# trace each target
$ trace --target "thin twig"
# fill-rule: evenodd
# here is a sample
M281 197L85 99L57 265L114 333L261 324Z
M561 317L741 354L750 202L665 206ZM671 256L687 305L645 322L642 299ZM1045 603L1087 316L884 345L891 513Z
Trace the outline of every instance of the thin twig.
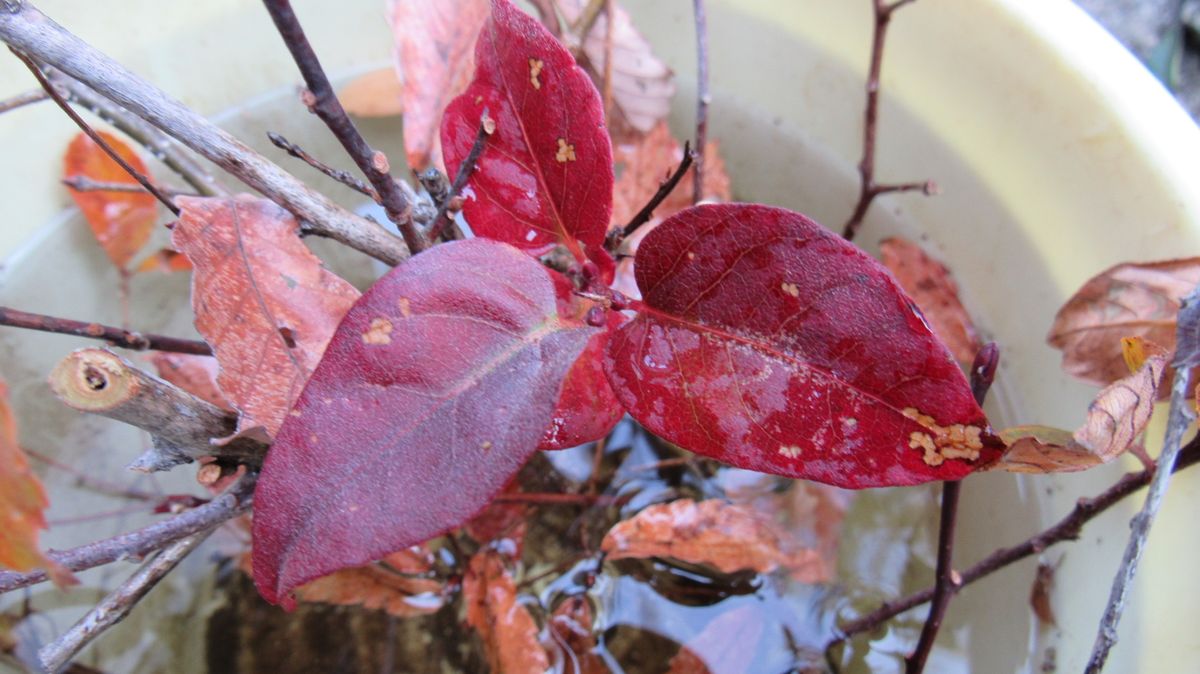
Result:
M0 101L0 114L28 105L48 99L48 95L45 90L40 89L23 93Z
M86 84L129 111L152 124L297 216L306 232L331 238L392 265L398 264L409 256L402 240L391 235L376 223L348 211L266 159L206 119L139 78L116 62L67 31L40 12L27 0L18 3L0 0L0 40Z
M948 481L943 483L936 568L936 580L930 609L914 651L906 660L906 674L919 674L923 671L950 602L961 586L961 581L953 567L953 556L955 531L962 481ZM994 380L999 358L999 349L994 342L984 346L977 354L970 373L971 390L977 403L981 406Z
M454 225L451 209L474 170L479 159L486 145L487 139L490 134L489 128L494 129L493 123L487 117L487 111L485 110L474 142L468 154L459 167L457 173L447 196L439 206L428 233L429 240L437 241L447 226L455 227L456 233L458 228ZM460 234L454 238L461 238Z
M56 672L101 634L125 618L139 601L212 533L210 529L192 535L172 543L107 596L66 632L50 643L38 650L38 658L47 672Z
M657 191L647 203L625 226L621 231L621 239L631 236L639 228L651 219L654 211L672 192L692 165L698 160L697 153L692 150L689 143L685 142L682 160L676 169L667 180L662 183Z
M938 186L932 181L896 184L877 184L874 176L882 63L887 31L893 12L915 0L873 0L874 10L874 24L870 64L866 87L866 100L863 129L863 154L859 164L860 184L859 197L852 214L843 227L843 236L848 240L853 240L875 198L888 193L920 190L927 195L935 194Z
M153 156L178 175L202 196L228 196L227 192L205 168L174 140L145 121L97 93L92 88L54 68L46 68L46 74L49 80L62 91L69 101L86 109L147 149Z
M290 156L300 159L313 168L330 178L370 198L379 204L379 196L374 189L348 172L343 170L333 168L317 159L297 145L291 142L280 134L268 131L267 136L275 146L287 152Z
M606 120L611 118L611 114L613 102L613 57L615 28L613 0L604 0L604 13L606 21L606 28L604 40L604 63L602 77L602 97L604 114Z
M145 187L129 183L102 181L98 181L83 175L75 175L64 178L59 182L75 191L84 192L98 191L107 192L134 193L146 193ZM163 187L162 191L166 194L172 196L198 196L198 194L192 191Z
M704 0L694 0L694 13L697 48L697 108L695 146L697 154L695 159L696 169L693 175L693 204L698 203L703 197L705 160L704 156L707 142L708 109L711 99L709 88L709 70L707 24Z
M139 558L193 534L209 530L249 510L252 505L254 488L257 478L257 473L248 473L228 490L208 503L169 519L152 524L137 530L63 551L51 551L46 554L48 558L72 571L81 571L125 559ZM45 569L29 572L0 571L0 593L44 582L49 579Z
M1144 470L1139 472L1125 474L1121 479L1095 497L1080 499L1070 513L1053 525L1018 544L996 550L961 574L963 587L1027 557L1041 553L1055 544L1078 538L1084 525L1126 497L1138 491L1150 483L1154 471ZM875 629L892 618L932 599L935 590L931 587L897 600L887 602L874 611L841 627L841 636L828 643L831 647L857 634ZM1180 452L1174 466L1175 473L1200 462L1200 435L1188 443Z
M524 493L518 492L497 495L492 502L496 503L548 505L569 505L606 507L629 499L624 496L613 496L597 494L541 493Z
M27 312L0 306L0 326L5 326L103 340L116 347L139 351L151 350L198 355L212 355L211 347L205 342L126 330L97 323L91 323Z
M1130 537L1120 566L1114 578L1108 603L1101 619L1092 653L1085 669L1086 674L1098 674L1103 668L1110 651L1117 641L1117 627L1124 609L1130 585L1135 577L1148 535L1169 485L1173 470L1157 470L1151 483L1143 507L1132 520ZM1172 389L1166 436L1158 461L1160 467L1175 466L1184 433L1190 428L1195 417L1191 407L1190 367L1177 367Z
M39 66L30 57L12 48L12 53L23 62L46 92L57 105L82 131L131 177L172 212L176 216L180 215L180 210L169 196L158 189L149 178L136 169L123 157L80 116L72 108L56 88L46 77Z
M31 458L73 476L75 486L80 487L106 495L133 500L155 501L161 498L161 494L144 491L95 477L84 471L27 447L22 447L23 451Z
M398 228L411 252L415 254L428 248L429 243L413 222L411 205L390 174L386 157L380 152L373 150L359 132L338 99L288 0L264 0L264 4L300 71L311 96L308 107L324 122L374 187L389 218Z

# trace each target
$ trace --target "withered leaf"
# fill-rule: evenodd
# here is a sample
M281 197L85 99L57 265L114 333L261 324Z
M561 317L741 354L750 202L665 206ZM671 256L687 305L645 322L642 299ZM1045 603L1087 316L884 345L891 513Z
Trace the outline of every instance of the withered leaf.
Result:
M935 334L949 347L951 352L960 363L971 364L982 345L969 314L963 306L959 297L959 289L949 270L943 264L928 256L916 243L895 236L880 243L881 261L896 277L900 284L916 303L929 322Z
M405 148L410 168L420 170L431 164L441 167L442 163L438 132L444 111L450 102L467 87L473 75L475 43L482 27L489 15L489 0L388 0L389 18L395 44L394 56L401 89Z
M612 56L612 98L627 125L642 133L648 132L669 113L671 100L676 90L673 71L654 54L652 46L635 27L629 14L617 3L613 1ZM582 48L598 88L602 87L607 48L608 20L602 9L590 31L583 39ZM565 19L571 24L577 24L589 0L555 0Z
M404 110L402 98L403 90L394 67L390 66L368 72L357 77L342 88L338 93L338 98L346 111L355 116L372 118L400 115Z
M504 559L497 551L485 549L474 556L471 560L463 582L463 597L466 608L467 623L478 632L483 642L490 670L499 674L543 674L549 666L548 655L538 641L539 629L528 609L517 601L517 588L504 563Z
M156 201L152 194L141 192L82 191L70 190L70 194L79 207L98 241L110 259L118 268L125 269L141 247L148 241L155 222L157 211ZM137 181L128 174L85 134L79 133L72 141L64 157L63 166L63 177L85 177L98 182L110 182L137 185ZM149 174L146 166L129 146L113 135L105 132L98 132L101 138L138 172L144 175Z
M140 262L135 270L135 273L157 272L168 273L184 271L189 271L193 268L186 256L176 251L164 248L147 257Z
M1142 367L1149 356L1160 355L1169 358L1170 354L1162 347L1141 337L1127 337L1121 339L1122 353L1129 372L1135 372Z
M1021 473L1049 473L1082 471L1101 464L1099 457L1076 443L1070 431L1050 427L1029 425L1008 428L998 434L1008 446L1000 461L989 468Z
M810 481L790 481L785 489L779 489L779 478L762 474L758 480L725 491L733 504L741 505L773 521L777 526L782 538L782 550L789 551L807 549L817 553L819 562L806 564L790 570L792 577L800 583L820 583L832 580L836 571L843 519L854 492Z
M548 622L548 627L554 643L563 651L563 658L566 663L563 670L564 674L607 674L611 671L600 656L596 653L597 640L594 631L594 618L592 606L585 596L576 595L566 598L554 609Z
M769 573L781 568L793 570L822 564L819 554L811 550L786 551L781 533L774 523L749 508L714 499L697 502L690 499L680 499L673 502L649 506L630 519L619 522L605 536L600 547L612 559L658 557L670 557L684 562L709 565L724 573L746 570Z
M165 352L153 352L149 357L161 378L202 399L224 409L234 409L221 392L217 384L219 369L218 361L210 356L204 356Z
M420 559L417 553L405 550L388 556L377 562L354 568L344 569L306 584L295 590L300 601L344 605L353 605L382 610L395 617L410 617L436 612L442 606L442 584L435 580L407 575L427 571L429 567L416 564Z
M320 260L307 249L298 236L298 224L290 214L269 201L248 196L233 198L178 197L177 202L183 213L173 230L173 245L190 259L195 268L192 280L192 301L196 328L211 346L220 365L219 388L240 413L239 431L262 425L272 437L277 431L342 318L359 296L357 289L324 268Z
M1066 372L1083 380L1103 386L1127 375L1120 339L1132 336L1142 337L1171 351L1176 349L1176 319L1183 299L1200 281L1200 257L1147 263L1131 263L1114 266L1089 280L1060 309L1047 338L1050 345L1063 351L1063 367Z
M1035 580L1031 588L1030 605L1038 619L1046 625L1057 626L1057 620L1051 602L1052 588L1056 569L1056 565L1044 562L1038 564Z
M638 213L658 190L662 182L676 169L683 157L682 145L676 140L665 122L659 122L645 135L614 143L613 154L614 164L619 175L614 186L612 222L614 226L624 226ZM704 201L722 202L731 200L731 185L717 141L711 141L706 145L703 196ZM652 222L663 220L692 205L692 194L686 179L656 208Z

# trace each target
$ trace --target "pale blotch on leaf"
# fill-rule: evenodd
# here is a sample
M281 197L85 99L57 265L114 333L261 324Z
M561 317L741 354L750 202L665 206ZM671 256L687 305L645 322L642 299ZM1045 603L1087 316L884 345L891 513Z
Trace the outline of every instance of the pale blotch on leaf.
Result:
M910 432L909 448L924 450L923 460L926 464L933 467L940 466L946 459L961 459L969 461L977 460L983 447L981 439L982 429L977 426L958 424L944 427L936 424L932 417L922 414L916 408L905 408L902 413L907 417L927 428L929 432Z
M567 143L565 138L557 138L558 148L555 158L560 163L564 163L569 161L573 162L577 159L574 145Z
M491 449L493 445L492 441L483 441L480 446L482 450L486 451Z
M539 77L544 67L544 63L542 60L530 57L529 61L530 73L530 81L535 90L540 90L541 84Z
M363 343L371 345L383 345L390 344L391 340L390 335L393 329L391 321L383 317L372 318L368 331L362 334L362 339Z
M781 288L784 292L793 297L799 297L799 290L797 284L786 282L781 283Z
M785 457L791 459L797 458L801 452L801 448L798 446L781 445L778 450L779 453Z
M404 318L409 318L411 315L410 301L407 297L402 297L397 300L398 307L401 313Z

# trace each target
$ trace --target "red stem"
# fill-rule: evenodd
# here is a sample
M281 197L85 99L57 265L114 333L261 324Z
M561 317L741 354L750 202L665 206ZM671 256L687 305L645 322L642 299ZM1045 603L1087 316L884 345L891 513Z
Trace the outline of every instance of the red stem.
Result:
M182 339L147 333L136 332L97 323L90 323L26 312L6 307L0 306L0 325L52 333L104 340L117 347L138 351L151 350L198 355L212 355L211 347L203 341Z

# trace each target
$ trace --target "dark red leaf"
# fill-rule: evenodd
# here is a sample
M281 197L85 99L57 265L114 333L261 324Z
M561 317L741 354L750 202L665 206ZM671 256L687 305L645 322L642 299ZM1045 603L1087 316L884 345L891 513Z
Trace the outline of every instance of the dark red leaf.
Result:
M508 0L493 0L492 16L481 31L476 49L477 70L473 83L448 108L442 124L442 142L448 173L453 176L469 151L485 114L495 122L495 131L489 138L465 190L464 214L475 234L508 243L528 251L544 251L548 245L563 243L578 260L593 259L611 275L611 261L601 247L610 219L613 184L612 153L599 93L568 51L537 21L514 7Z
M408 261L377 282L347 314L269 452L257 489L254 525L254 577L259 590L268 601L293 605L288 593L299 584L342 568L360 565L459 526L484 507L535 450L550 417L563 377L596 330L559 317L554 289L546 269L511 246L479 239L441 245Z
M914 484L936 479L959 479L1000 454L960 369L889 273L868 255L798 213L759 205L726 204L695 207L675 215L648 235L636 255L637 280L645 301L638 316L612 335L605 364L615 391L632 415L648 429L685 448L742 468L854 488Z

